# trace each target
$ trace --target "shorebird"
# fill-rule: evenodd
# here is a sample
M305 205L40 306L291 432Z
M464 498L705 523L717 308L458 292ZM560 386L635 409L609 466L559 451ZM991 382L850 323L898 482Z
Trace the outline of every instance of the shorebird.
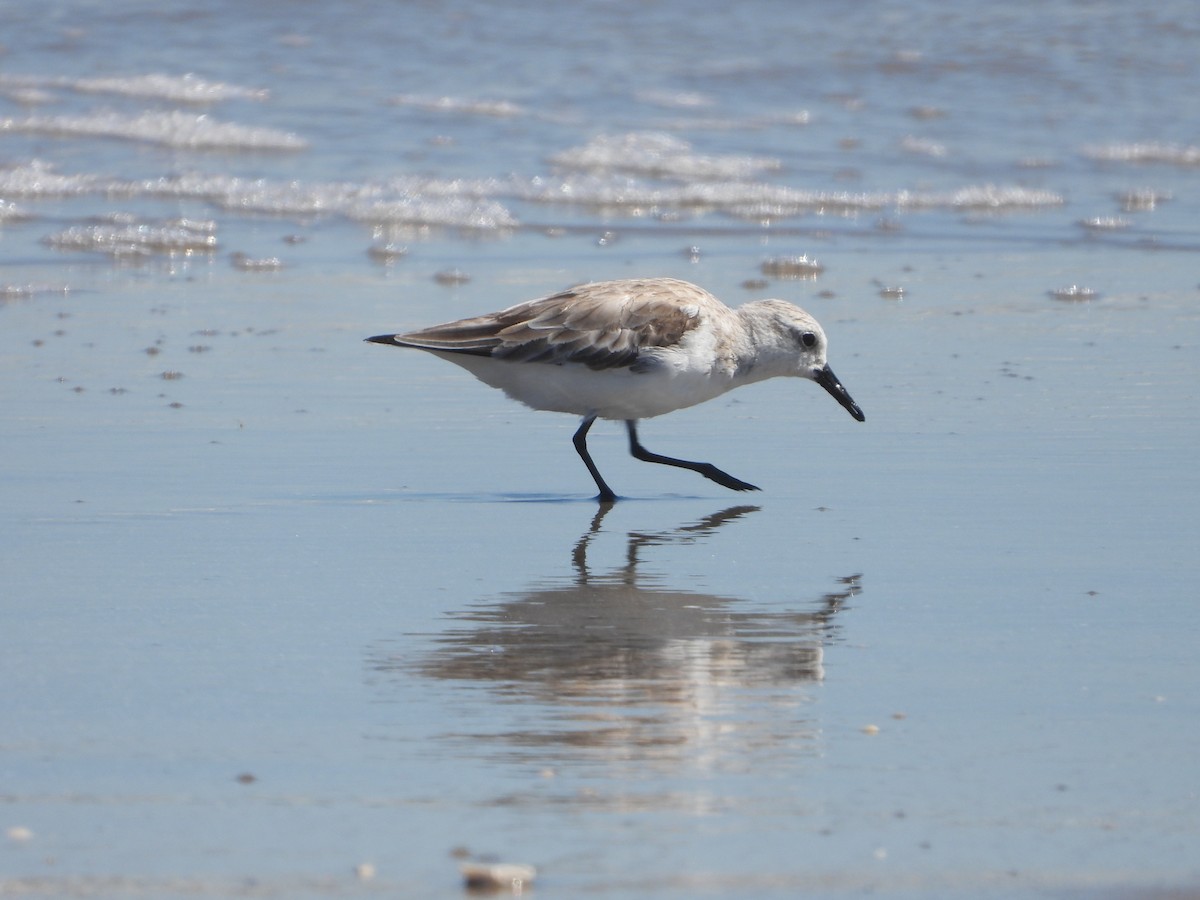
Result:
M631 454L639 460L692 470L722 486L741 492L760 489L712 465L660 455L644 448L638 438L637 421L701 403L738 387L778 376L810 378L826 390L859 422L866 417L826 363L826 334L805 310L779 299L756 300L733 310L695 284L668 278L611 280L586 284L496 312L405 333L373 336L366 341L423 350L463 367L486 384L535 409L576 414L583 417L572 443L599 489L598 501L609 504L618 498L600 474L585 441L596 418L625 421Z

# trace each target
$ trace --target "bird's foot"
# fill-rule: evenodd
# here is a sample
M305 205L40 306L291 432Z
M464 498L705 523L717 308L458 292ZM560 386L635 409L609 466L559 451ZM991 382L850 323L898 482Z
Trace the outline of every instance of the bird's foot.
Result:
M710 464L704 464L695 471L712 481L724 487L737 491L757 491L762 489L757 486L734 477L720 469Z

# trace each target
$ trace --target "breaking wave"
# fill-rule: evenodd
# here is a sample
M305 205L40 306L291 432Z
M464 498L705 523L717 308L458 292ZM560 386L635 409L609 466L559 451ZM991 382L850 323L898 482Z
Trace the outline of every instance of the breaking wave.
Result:
M205 114L171 111L167 112L147 112L134 116L105 112L76 116L61 115L49 116L36 115L0 119L0 132L31 134L59 137L98 137L141 142L177 148L205 150L295 151L307 148L309 142L294 134L270 128L239 125L214 119Z

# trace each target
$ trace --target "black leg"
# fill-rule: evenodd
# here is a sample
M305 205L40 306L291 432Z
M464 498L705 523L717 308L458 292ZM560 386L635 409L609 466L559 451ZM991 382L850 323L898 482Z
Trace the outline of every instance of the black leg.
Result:
M741 481L709 463L694 462L668 457L653 453L645 449L638 440L636 420L627 420L626 424L629 437L630 452L637 459L648 462L668 465L692 470L724 487L739 491L760 490L757 486Z
M589 430L597 416L591 415L584 418L573 438L573 444L599 489L598 501L602 503L613 503L617 498L615 494L603 479L592 459L586 445L586 438Z

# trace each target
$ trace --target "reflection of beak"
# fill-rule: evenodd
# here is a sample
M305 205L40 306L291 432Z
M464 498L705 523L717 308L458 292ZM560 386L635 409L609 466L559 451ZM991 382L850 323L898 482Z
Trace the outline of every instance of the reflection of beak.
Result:
M827 364L823 368L814 370L813 379L830 394L850 413L852 417L861 422L865 420L865 415L834 374Z

